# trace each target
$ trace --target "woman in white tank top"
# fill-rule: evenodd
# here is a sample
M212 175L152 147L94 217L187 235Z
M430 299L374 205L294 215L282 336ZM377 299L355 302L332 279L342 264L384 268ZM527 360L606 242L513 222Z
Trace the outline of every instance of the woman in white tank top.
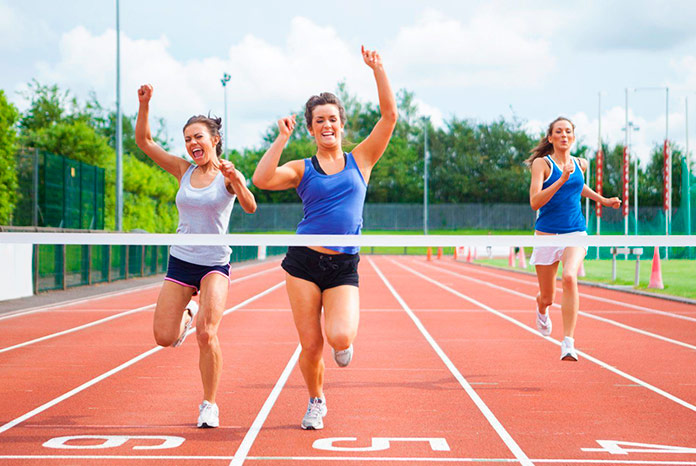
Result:
M198 427L219 427L219 414L215 399L222 368L222 357L217 332L225 307L229 283L229 248L222 246L201 247L177 246L171 248L167 276L160 292L154 314L153 327L156 343L162 346L180 346L195 322L197 339L200 352L199 363L204 394L203 401L199 407ZM138 89L139 109L135 131L136 143L154 162L176 178L180 185L176 200L179 213L178 233L225 233L235 197L247 214L256 211L256 200L247 187L245 177L228 161L220 159L221 150L220 120L202 116L192 117L184 126L184 136L188 155L194 160L194 164L167 152L152 139L148 120L149 104L153 91L152 85L143 85ZM200 291L200 313L198 304L190 298Z

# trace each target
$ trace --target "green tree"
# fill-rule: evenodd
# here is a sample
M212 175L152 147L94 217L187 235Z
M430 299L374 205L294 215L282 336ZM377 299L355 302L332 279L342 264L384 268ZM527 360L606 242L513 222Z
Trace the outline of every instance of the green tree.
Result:
M19 117L19 113L15 106L8 102L5 96L4 91L0 90L0 224L7 224L11 222L12 213L17 201L17 176L15 155L16 149L16 130L15 125Z

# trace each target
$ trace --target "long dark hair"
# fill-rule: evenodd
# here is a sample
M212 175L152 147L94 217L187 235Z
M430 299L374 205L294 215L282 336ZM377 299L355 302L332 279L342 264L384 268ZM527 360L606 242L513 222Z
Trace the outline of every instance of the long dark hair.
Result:
M530 167L536 159L553 153L553 144L548 140L552 133L555 124L560 121L566 121L571 124L574 133L575 127L572 121L565 117L560 116L549 124L546 134L541 138L539 142L530 152L531 154L529 158L525 160L525 164Z
M185 131L187 127L193 124L198 123L205 125L212 137L218 136L219 140L216 146L216 154L218 158L222 155L222 135L221 131L222 123L221 125L222 119L218 117L213 117L201 115L197 115L190 117L182 129Z

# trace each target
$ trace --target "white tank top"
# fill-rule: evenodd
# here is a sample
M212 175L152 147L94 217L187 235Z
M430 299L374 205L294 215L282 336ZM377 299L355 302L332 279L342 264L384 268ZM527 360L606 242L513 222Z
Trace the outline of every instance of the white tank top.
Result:
M230 193L225 186L225 179L222 173L218 173L212 182L204 188L196 188L191 186L191 176L197 165L192 164L181 178L179 189L176 196L176 201L179 217L177 234L196 234L200 233L213 234L225 234L227 230L231 213L236 196ZM170 249L171 255L181 260L199 265L207 266L228 264L231 251L229 246L189 246L173 245Z

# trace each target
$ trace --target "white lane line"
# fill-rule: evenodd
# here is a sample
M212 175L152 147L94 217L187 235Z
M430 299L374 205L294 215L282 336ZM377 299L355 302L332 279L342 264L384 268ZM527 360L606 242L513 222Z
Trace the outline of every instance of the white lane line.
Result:
M26 420L31 418L38 414L75 395L130 366L151 355L165 348L158 346L145 352L107 372L63 394L25 414L8 422L0 427L0 433L4 432ZM270 293L284 285L284 280L260 293L230 308L223 313L223 316L258 299Z
M402 268L469 302L473 303L533 334L534 335L560 346L561 342L549 337L541 336L538 331L503 313L492 308L449 287L408 267L390 259L393 263ZM693 405L665 391L614 367L588 354L576 349L576 352L584 357L588 360L618 375L642 386L692 411L696 412L696 406Z
M68 334L94 326L128 315L139 312L154 306L154 304L150 304L145 306L120 313L104 318L76 327L44 336L11 346L0 349L0 353L9 351L60 336Z
M79 304L95 300L99 300L122 295L124 294L133 293L156 287L161 286L161 282L159 282L139 287L94 295L89 297L70 300L60 302L43 306L9 312L0 316L0 320L12 318L40 312L48 311L63 307Z
M586 298L602 302L621 306L646 312L694 322L696 322L696 318L684 315L633 304L626 302L598 296L582 292L579 292L579 295ZM476 273L495 277L499 279L503 279L525 284L536 285L536 281L523 279L512 277L507 274L498 274L482 270L476 270ZM556 289L562 292L562 287L556 287Z
M298 345L279 378L251 426L247 432L230 463L230 466L241 466L247 458L248 453L278 397L298 360L302 345Z
M76 327L41 337L25 342L8 347L0 349L0 353L5 352L60 336L68 334L107 322L111 320L144 310L155 305L154 303L139 308L127 311L114 315ZM244 276L230 281L230 284L232 284L246 280L267 273L276 269L274 266L273 268L267 269ZM195 327L191 330L195 332ZM190 331L187 335L191 333Z
M402 307L428 342L469 396L512 453L519 461L523 465L534 465L506 430L468 382L433 338L418 318L394 288L374 262L369 256L368 261L375 270L392 294Z
M353 462L409 462L420 463L431 462L454 463L478 463L483 464L490 463L519 464L520 460L509 458L478 458L464 457L460 458L448 457L441 458L427 457L358 457L334 456L330 457L322 456L250 456L246 459L250 461L296 462L319 461L326 462L330 461ZM130 456L120 455L0 455L0 460L116 460L147 460L204 461L231 460L232 456L202 456L142 455ZM677 465L692 466L696 465L696 461L625 460L615 459L610 460L592 459L545 459L531 459L532 463L555 464L598 464L621 465L647 465L668 466Z
M79 304L90 301L103 299L130 293L133 293L161 286L163 282L159 282L117 291L103 293L84 298L74 299L32 308L13 311L6 313L0 316L0 320L41 312L49 311L58 308ZM233 270L241 270L259 265L260 264L249 264L238 267L234 267ZM270 271L276 269L273 267L248 276L252 276L256 274ZM232 282L238 281L247 277L246 276L239 279L234 279ZM278 261L273 261L274 265Z
M624 324L619 322L582 311L578 311L579 315L603 322L637 333L696 351L696 346L644 330ZM448 269L425 264L427 268L449 274L461 279L467 280L496 289L530 300L536 301L535 297L497 285L465 275L462 275ZM561 305L555 304L551 304L554 308L561 309Z

